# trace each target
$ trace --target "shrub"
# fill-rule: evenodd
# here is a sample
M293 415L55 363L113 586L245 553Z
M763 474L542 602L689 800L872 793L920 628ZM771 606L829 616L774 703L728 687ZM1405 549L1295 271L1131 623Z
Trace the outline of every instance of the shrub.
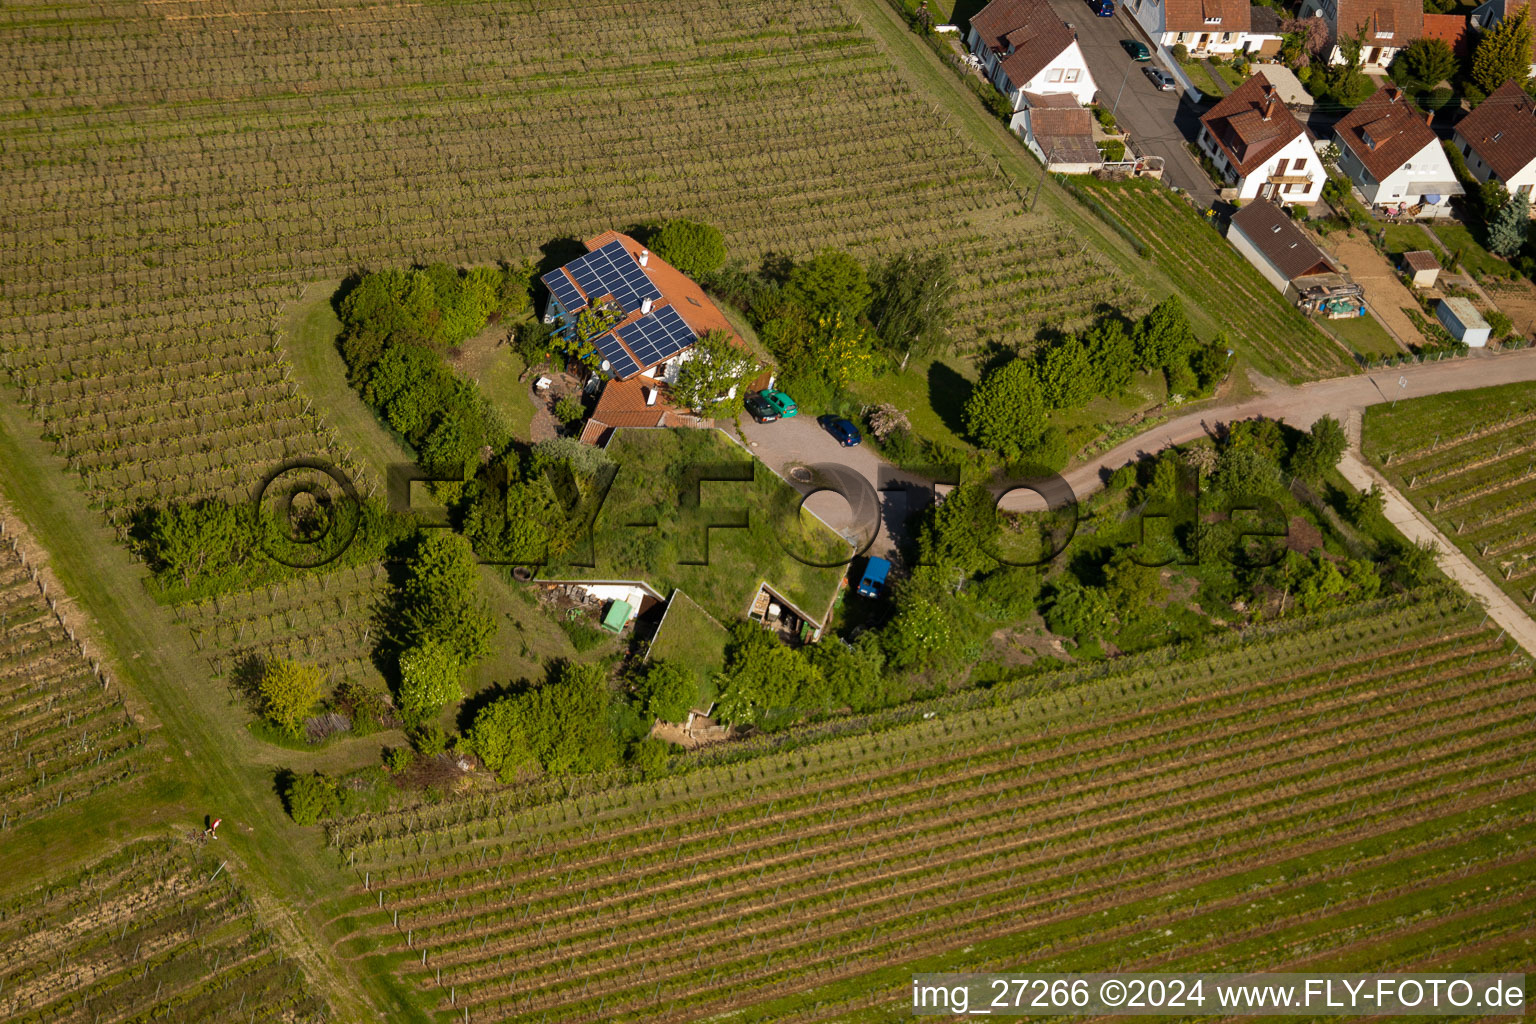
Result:
M981 445L995 450L1011 461L1022 457L1027 449L1040 439L1047 424L1044 397L1032 363L1016 358L984 376L964 406L964 418L967 432Z
M383 755L383 760L386 767L390 772L398 774L408 769L413 761L412 750L408 747L385 748Z
M408 739L415 750L424 756L435 756L443 753L448 749L449 739L441 725L436 722L426 722L409 731Z
M390 707L383 693L349 678L338 685L332 699L333 705L345 713L350 720L352 734L364 736L391 724L393 718Z
M694 674L683 665L665 660L649 663L635 684L635 697L642 710L650 717L667 722L679 722L685 719L697 693Z
M655 778L666 774L671 756L670 746L665 741L652 737L644 737L631 743L626 750L626 759L643 779Z
M572 394L564 394L557 400L554 410L555 417L562 423L568 426L581 421L586 415L583 404L579 398Z
M419 645L408 649L399 656L400 682L400 706L407 722L419 722L435 714L447 705L463 698L461 683L463 665L449 645L434 639L430 639Z
M1189 54L1188 47L1182 43L1176 43L1171 50L1172 55L1176 61L1182 64L1189 62Z
M288 812L295 823L304 826L312 825L324 818L335 816L340 810L340 796L334 781L318 772L307 775L291 774L282 788L283 799Z
M1097 145L1104 160L1110 162L1124 160L1126 149L1123 141L1111 139L1098 142Z
M320 698L321 678L316 670L296 662L284 659L272 659L267 661L258 684L258 691L264 716L291 735L299 735L303 723Z
M650 239L649 248L684 274L696 280L704 277L719 269L725 263L726 251L723 235L720 230L710 225L682 219L675 219L665 223Z

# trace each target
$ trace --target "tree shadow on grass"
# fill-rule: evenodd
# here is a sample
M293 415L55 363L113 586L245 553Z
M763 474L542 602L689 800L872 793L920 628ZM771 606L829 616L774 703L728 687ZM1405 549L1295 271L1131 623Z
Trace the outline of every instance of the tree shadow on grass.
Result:
M928 370L928 397L930 406L945 425L957 435L965 436L964 407L973 387L970 381L944 362L934 362Z

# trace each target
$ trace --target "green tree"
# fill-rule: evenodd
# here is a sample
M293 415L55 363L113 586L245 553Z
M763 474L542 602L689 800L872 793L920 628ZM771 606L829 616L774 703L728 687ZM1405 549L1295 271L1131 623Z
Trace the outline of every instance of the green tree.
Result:
M465 736L464 746L471 751L504 783L514 782L519 775L537 770L540 764L524 732L524 710L518 700L509 698L492 702L478 713Z
M1136 358L1144 370L1164 369L1185 361L1196 345L1196 339L1181 302L1176 297L1169 297L1161 302L1145 315L1135 329L1133 340Z
M867 711L897 702L901 697L894 691L892 674L885 672L885 659L876 634L867 631L850 644L838 638L830 638L805 649L805 654L824 682L826 705L832 708L846 707L855 712Z
M1128 551L1121 549L1105 566L1105 582L1104 595L1117 618L1123 623L1137 622L1160 611L1169 594L1162 582L1159 569L1141 565L1131 559Z
M996 550L999 527L994 498L981 484L967 484L957 487L923 513L917 536L921 563L958 569L968 574L983 572L996 567L998 563L987 550Z
M257 685L262 714L291 735L299 735L304 722L321 696L321 676L317 670L288 659L268 659Z
M953 571L940 567L922 567L893 588L891 599L896 613L881 633L881 645L891 666L898 669L939 670L951 668L977 653L977 627L963 598L953 591L958 581Z
M1488 226L1488 248L1494 253L1507 259L1513 258L1525 243L1530 220L1530 205L1526 196L1517 192L1509 197L1502 207L1497 210Z
M1402 85L1415 85L1421 89L1431 89L1454 76L1457 70L1457 62L1450 45L1441 39L1425 37L1413 41L1395 57L1392 69L1395 80L1401 69Z
M783 290L786 299L805 310L813 318L842 314L851 321L858 321L869 308L872 296L871 285L861 264L851 254L838 250L826 250L804 263L797 265L790 273Z
M1348 445L1347 437L1340 423L1331 416L1325 415L1315 422L1310 431L1299 440L1291 460L1291 469L1295 475L1314 481L1321 478L1323 474L1337 466Z
M636 702L646 715L662 721L674 723L684 721L697 695L697 681L694 673L684 665L667 660L659 660L648 663L635 681L634 689Z
M731 638L727 646L725 667L719 677L721 695L718 712L725 721L741 724L763 724L769 716L794 718L827 706L827 688L821 674L802 652L784 645L772 634L754 622L737 622L731 628Z
M1085 586L1069 574L1052 585L1044 616L1047 626L1053 633L1074 638L1080 642L1105 636L1112 630L1114 611L1103 589Z
M1098 372L1098 387L1105 395L1116 396L1125 394L1129 389L1133 376L1136 356L1135 343L1119 318L1106 318L1093 326L1083 337L1083 344L1088 349L1090 363Z
M463 699L462 682L464 663L446 643L429 637L417 645L407 649L399 655L400 684L398 705L407 722L420 722L436 713L449 704Z
M563 424L570 425L581 421L586 414L583 404L577 396L568 393L563 395L557 400L554 411L556 416Z
M726 253L724 238L720 230L710 225L682 219L674 219L665 223L650 239L649 248L684 274L696 280L704 277L719 269L725 263Z
M701 336L679 368L672 392L677 401L699 413L709 412L720 418L730 418L739 413L747 390L762 368L747 350L724 331L710 331Z
M1508 81L1523 82L1528 78L1533 52L1533 39L1528 6L1523 5L1481 36L1473 56L1471 78L1474 84L1486 94L1490 94Z
M909 352L920 357L936 354L947 349L950 343L948 329L953 313L953 300L957 284L948 256L939 253L923 259L910 254L900 254L871 269L869 277L871 286L870 320L881 343L893 358L903 357Z
M1021 459L1028 449L1040 439L1047 426L1045 402L1034 368L1027 360L1016 358L985 375L967 400L964 410L965 425L970 436L982 446L996 450L1009 460Z
M150 518L145 555L158 576L164 579L178 579L183 586L190 586L194 579L222 576L246 564L253 551L253 539L249 523L237 508L222 501L210 499L192 503L174 503L154 511Z
M340 797L334 781L318 772L306 775L296 774L289 776L282 788L284 802L290 815L297 825L306 826L314 824L325 818L336 816L340 809Z
M1351 491L1346 499L1345 511L1351 522L1359 527L1382 515L1385 507L1385 494L1379 486L1373 483L1369 489L1362 491Z
M1076 335L1068 335L1040 353L1036 372L1046 405L1053 409L1074 409L1086 404L1095 397L1101 381L1100 374L1094 364L1089 351Z
M488 654L496 623L477 596L478 576L473 552L467 538L447 530L421 530L398 600L398 634L402 647L420 646L434 640L465 665Z

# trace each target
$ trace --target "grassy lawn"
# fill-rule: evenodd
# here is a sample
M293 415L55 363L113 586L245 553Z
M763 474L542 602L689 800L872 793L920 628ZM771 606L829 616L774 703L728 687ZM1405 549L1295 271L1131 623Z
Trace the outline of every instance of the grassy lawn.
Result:
M1201 61L1191 61L1180 65L1182 70L1199 90L1208 96L1220 97L1230 90L1217 87Z
M1509 265L1496 257L1481 245L1466 226L1452 221L1444 221L1433 226L1432 230L1450 252L1453 259L1476 277L1480 279L1486 276L1502 277L1508 275Z
M681 591L673 591L660 630L650 646L649 657L653 660L669 660L688 666L696 674L699 686L695 707L706 710L718 695L712 678L723 668L725 647L729 635L723 627Z
M490 327L465 343L450 361L457 371L475 382L492 407L500 412L515 437L525 441L530 440L530 431L535 409L529 390L529 381L519 379L527 367L522 358L509 346L500 343L507 335L511 325L504 322Z
M364 467L376 473L381 494L388 464L409 459L397 438L381 424L374 412L366 406L347 380L347 367L335 343L342 327L331 303L340 281L312 283L286 319L281 336L281 342L299 378L302 389L323 412L327 422L335 427Z
M795 555L825 564L847 557L848 545L807 512L783 522L774 509L794 509L800 495L718 431L691 429L621 430L607 449L620 468L594 527L594 566L550 565L541 575L559 579L643 580L662 593L681 588L718 620L729 622L745 615L760 581L766 581L809 614L819 616L827 608L842 577L842 565L822 568L806 564ZM682 509L680 495L688 492L687 474L701 467L718 477L722 472L750 471L751 480L707 480L698 484L699 510ZM706 527L708 523L740 522L745 517L745 528Z
M1227 85L1229 91L1238 87L1247 79L1229 64L1216 65L1217 72Z
M1321 321L1323 327L1343 340L1351 349L1364 356L1375 357L1400 354L1403 350L1374 317L1368 313L1363 316Z
M1447 261L1447 256L1442 247L1430 238L1429 234L1418 224L1391 224L1381 227L1385 234L1386 249L1395 262L1404 252L1426 250L1433 252L1444 266Z
M949 355L911 360L904 372L894 372L853 387L855 397L871 404L891 403L906 413L916 435L944 446L966 450L972 446L964 437L963 412L964 404L980 375L970 359Z
M1122 423L1142 410L1166 401L1168 396L1166 377L1161 371L1134 373L1129 394L1123 398L1099 397L1080 409L1056 411L1052 415L1052 422L1066 433L1068 440L1068 450L1076 452L1096 440L1118 424Z

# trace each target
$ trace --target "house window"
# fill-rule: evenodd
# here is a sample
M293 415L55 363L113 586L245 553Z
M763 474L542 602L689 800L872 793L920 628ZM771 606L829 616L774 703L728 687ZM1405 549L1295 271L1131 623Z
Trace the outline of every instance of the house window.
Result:
M1470 144L1463 144L1462 149L1463 157L1470 156Z
M1521 185L1517 190L1517 194L1527 199L1530 199L1533 189L1533 184Z
M1046 81L1051 82L1060 82L1062 79L1063 73L1061 69L1053 69L1048 73Z
M1072 69L1068 69L1065 73L1065 81L1070 83L1079 81L1079 69L1074 68Z

